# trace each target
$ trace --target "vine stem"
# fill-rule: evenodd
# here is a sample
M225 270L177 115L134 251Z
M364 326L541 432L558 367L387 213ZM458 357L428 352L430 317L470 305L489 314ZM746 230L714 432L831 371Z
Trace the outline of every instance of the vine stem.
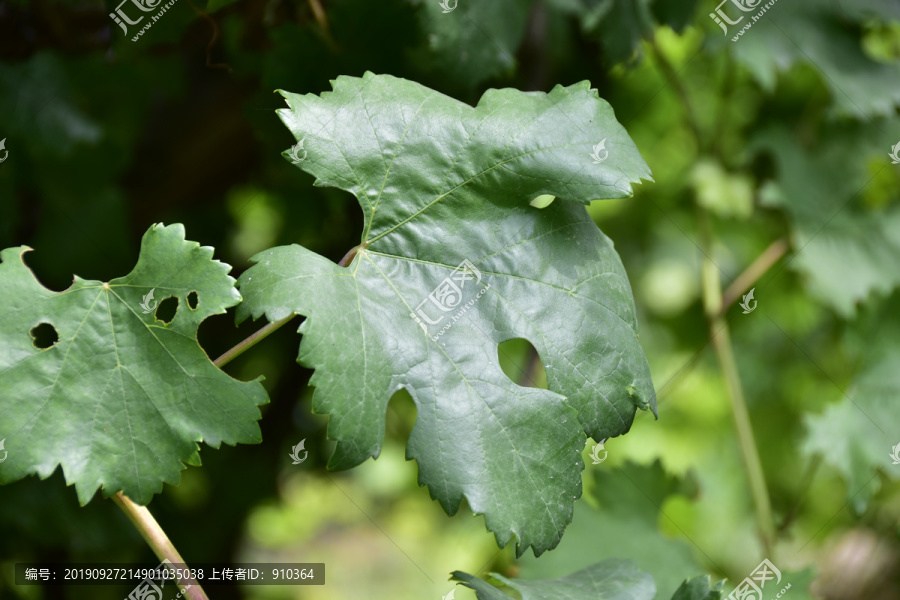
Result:
M119 491L111 499L119 506L136 528L160 560L168 559L172 563L184 566L185 562L161 527L146 507L137 505ZM186 588L184 597L193 600L209 600L201 586L195 581L188 578L179 578L179 583L184 586L191 586Z
M701 272L703 300L712 340L723 375L727 383L733 416L742 458L753 498L761 542L768 558L775 560L772 554L775 536L775 525L763 469L760 460L733 350L728 325L724 318L724 310L738 295L738 286L754 281L780 257L778 246L757 259L729 288L729 304L724 303L719 270L712 260L713 246L709 213L698 206L698 222L704 259ZM650 38L650 44L667 81L673 85L677 96L683 107L688 125L696 137L700 155L710 151L712 147L708 142L686 88L674 66L659 46L655 38Z
M701 272L704 306L709 323L712 340L722 372L727 384L741 455L747 474L756 513L762 545L768 558L773 559L772 552L774 544L775 526L764 472L755 441L751 422L742 387L730 337L729 327L723 315L723 299L719 271L712 259L713 246L709 216L703 209L698 209L700 234L704 257Z
M308 3L313 13L315 18L322 30L327 32L329 29L328 19L320 0L309 0Z
M722 316L727 310L742 294L748 288L754 283L785 255L789 249L789 245L786 239L782 238L772 243L728 286L723 295L722 306L717 316Z
M281 320L270 323L260 329L227 351L214 361L215 365L220 368L231 361L238 356L264 339L295 317L296 313L292 313Z
M337 47L331 34L327 14L320 0L308 0L308 3L315 19L321 30L328 49L333 52L337 52Z
M700 123L686 88L679 74L679 72L661 49L654 35L648 39L649 44L666 79L666 84L671 83L684 109L687 123L701 148L705 139Z
M719 314L723 315L744 291L761 278L787 251L789 246L783 238L774 242L761 253L728 287L723 295L722 307ZM676 387L682 378L691 373L699 361L693 360L672 376L659 392L658 402L662 401L667 395L666 390Z
M227 351L213 362L218 367L222 367L244 352L264 339L295 317L297 313L293 313L280 320L268 324L257 331L238 344ZM338 264L342 267L347 267L360 250L364 249L368 243L363 242L348 251Z

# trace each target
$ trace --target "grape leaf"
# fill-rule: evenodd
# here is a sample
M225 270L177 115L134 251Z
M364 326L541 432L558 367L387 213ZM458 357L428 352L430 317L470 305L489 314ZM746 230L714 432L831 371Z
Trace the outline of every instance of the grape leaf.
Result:
M835 112L862 120L877 116L893 115L895 107L900 106L900 88L893 83L900 77L900 65L879 63L866 55L862 48L859 24L866 17L855 10L845 10L844 5L856 4L858 0L842 0L838 3L809 0L792 0L788 2L777 2L759 17L765 3L752 3L755 8L750 12L740 12L729 2L723 9L732 21L741 19L738 24L728 26L728 31L720 41L731 49L736 59L750 71L764 88L773 91L778 71L786 71L798 63L808 64L820 73L823 84L830 89ZM732 41L741 29L750 25L736 41ZM850 26L845 22L851 17L858 22ZM889 14L885 5L882 14Z
M492 573L492 579L519 592L522 600L594 600L598 598L605 600L652 600L656 595L656 589L651 575L639 570L632 561L608 559L562 578L546 580L528 580L510 579ZM720 600L723 581L710 588L709 576L699 576L691 580L684 581L675 593L671 600ZM476 591L478 600L507 600L511 598L489 583L464 572L456 571L452 575L465 586Z
M495 0L489 2L422 0L408 0L417 10L420 27L425 39L420 49L411 56L426 71L437 71L454 83L471 88L486 80L511 74L517 67L516 55L527 33L530 12L536 4L529 0ZM658 21L679 31L692 21L698 0L687 0L678 4L661 0L548 0L545 4L549 12L570 17L579 22L583 31L603 46L606 62L613 64L632 59L640 47L641 39L651 37Z
M587 33L597 38L603 47L609 62L616 63L632 59L639 48L642 37L651 37L655 24L650 5L650 0L588 0L581 19L582 29Z
M472 87L487 79L511 73L515 69L517 62L515 56L518 47L525 34L528 16L532 2L528 0L494 0L490 2L479 2L447 0L448 13L439 0L408 0L416 7L421 31L425 38L424 47L412 55L413 59L419 61L425 70L437 70L452 81Z
M661 25L666 25L679 32L693 22L698 0L684 0L678 3L661 0L575 0L581 4L577 11L571 11L578 15L582 29L587 35L596 39L604 49L604 57L607 63L633 62L638 55L642 39L651 39L655 34L655 29Z
M885 133L875 126L858 127L848 132L841 126L827 128L822 135L831 142L807 149L799 144L795 137L782 131L765 130L756 135L751 147L768 151L773 156L778 176L763 189L762 204L785 209L790 218L792 229L792 244L798 251L789 264L807 279L810 292L845 318L853 318L858 304L875 292L889 293L900 284L900 272L895 268L900 256L900 206L874 208L863 205L861 193L870 182L871 175L864 171L864 161L848 161L847 156L885 155L883 168L890 168L884 148L890 148Z
M863 510L880 484L879 478L872 479L877 469L892 479L900 478L900 462L895 463L892 457L895 447L900 458L900 414L897 409L897 399L900 393L900 327L896 317L900 306L896 293L891 301L882 303L873 311L872 304L867 305L856 325L860 340L858 344L864 347L860 371L844 395L838 402L831 404L820 414L806 416L808 433L803 445L804 454L819 454L825 463L838 471L848 481L847 494L856 510Z
M656 593L652 576L639 570L632 561L609 559L558 579L544 580L527 580L509 579L497 574L492 574L492 578L520 593L522 600L593 600L600 597L606 600L652 600ZM476 591L478 600L507 600L511 597L485 581L464 572L456 571L451 575L467 587Z
M452 516L465 495L473 511L482 514L502 547L516 534L519 554L531 545L537 555L556 545L572 514L572 502L580 493L584 433L600 440L627 432L637 408L655 410L655 395L646 360L637 339L634 305L627 277L610 240L592 223L583 205L594 198L628 196L631 182L650 176L640 154L605 102L585 82L545 94L490 89L475 109L409 81L367 73L363 79L340 77L323 97L283 93L290 107L278 113L308 153L298 166L317 177L315 184L338 187L355 194L366 216L361 248L347 269L296 245L263 251L238 281L245 299L238 311L238 319L265 314L273 322L295 312L306 316L298 362L313 369L314 411L330 414L329 436L339 442L328 466L346 469L378 455L383 440L386 406L393 392L406 387L419 412L406 454L419 462L419 480ZM497 345L515 337L532 341L545 365L549 390L518 386L500 370ZM533 208L528 202L541 195L561 197L544 209Z
M701 573L705 570L695 557L696 549L683 539L672 539L659 533L660 507L672 495L692 496L696 494L696 482L689 478L677 478L667 474L658 460L647 466L628 463L617 469L594 469L592 474L584 476L594 478L584 494L594 502L579 502L575 508L572 526L553 553L539 559L524 557L519 563L521 576L528 578L551 578L602 559L613 558L634 560L639 569L652 570L658 592L661 597L668 597L680 586L685 573ZM616 539L616 544L597 544L598 539Z
M697 11L697 6L700 0L683 0L677 3L664 0L652 0L651 5L651 10L655 19L661 24L669 27L679 33L687 26L694 23L695 15Z
M720 600L722 593L721 591L724 585L724 580L712 586L710 576L698 576L690 580L686 580L676 591L671 600Z
M154 225L143 237L139 262L130 274L107 283L76 278L71 287L59 293L43 288L22 260L27 246L0 251L0 402L7 458L0 466L0 483L9 483L32 473L47 479L60 463L68 484L75 484L80 504L86 504L100 486L106 496L121 491L143 505L167 483L178 483L183 463L199 464L199 441L211 445L260 442L259 408L268 398L260 382L238 382L214 366L196 340L197 327L208 316L221 313L241 300L227 265L211 259L213 250L185 240L182 225ZM178 298L178 311L167 325L151 310L167 297ZM57 342L41 350L29 334L39 326L55 330ZM187 300L195 292L195 309Z

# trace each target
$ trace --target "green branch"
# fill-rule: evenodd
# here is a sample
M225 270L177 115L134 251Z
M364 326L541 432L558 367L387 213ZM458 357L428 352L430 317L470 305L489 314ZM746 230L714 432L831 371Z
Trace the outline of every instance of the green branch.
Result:
M137 505L120 492L111 497L112 499L122 510L133 524L160 560L168 559L172 564L184 565L185 562L159 524L145 507ZM194 580L187 578L178 578L179 584L185 588L184 597L193 600L208 600L207 596L200 585Z
M786 239L782 238L769 245L728 287L723 294L722 306L717 316L723 316L725 312L740 296L787 253L789 245Z
M724 318L724 311L735 299L742 287L760 276L786 252L787 244L781 240L769 247L733 284L728 290L727 297L723 298L719 269L712 259L713 245L709 214L698 206L698 220L704 257L701 270L703 302L717 358L728 387L730 401L742 458L753 498L761 541L767 556L771 559L775 535L775 525L763 469L760 460L733 350L728 325ZM711 151L711 145L705 137L698 116L677 70L654 39L650 39L650 43L661 70L669 83L671 83L684 110L687 123L694 134L701 154Z
M771 559L775 533L775 526L765 476L759 456L734 354L728 325L723 316L723 299L718 268L712 260L713 246L708 213L699 208L699 223L704 257L702 267L702 283L704 306L709 323L712 341L724 377L727 383L738 440L754 503L762 543L767 556Z
M293 313L282 319L268 324L223 354L213 362L216 366L220 368L241 354L261 341L295 317L297 315Z
M293 313L282 319L268 324L227 351L213 362L218 367L222 367L244 352L252 347L294 318L297 314ZM367 243L362 243L348 251L338 264L342 267L347 267L359 251L367 246Z

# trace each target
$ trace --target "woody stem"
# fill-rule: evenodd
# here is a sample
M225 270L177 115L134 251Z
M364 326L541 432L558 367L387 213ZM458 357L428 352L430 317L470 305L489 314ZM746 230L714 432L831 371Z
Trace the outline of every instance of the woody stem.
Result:
M745 290L758 280L788 252L789 245L786 239L781 238L769 245L728 287L723 294L722 306L718 316L722 315L742 294Z
M185 565L185 561L178 552L164 531L146 507L137 505L123 494L119 492L112 496L112 500L118 505L142 536L160 560L167 560L176 565ZM191 600L209 600L201 586L194 580L187 578L179 578L179 584L186 587L184 595Z
M753 430L730 337L729 327L722 313L723 300L718 266L712 261L713 245L709 214L704 210L698 207L698 217L701 241L704 257L701 271L704 306L709 324L712 341L728 391L739 445L755 507L761 543L767 556L772 557L775 534L775 525L763 468L755 441Z

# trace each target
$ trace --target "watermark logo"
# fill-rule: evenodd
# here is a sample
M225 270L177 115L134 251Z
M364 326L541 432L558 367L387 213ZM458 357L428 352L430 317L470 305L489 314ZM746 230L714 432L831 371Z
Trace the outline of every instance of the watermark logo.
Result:
M2 440L0 440L0 448L3 452L2 458L0 458L0 463L4 462L7 459L8 451L4 450L5 438ZM900 447L900 445L897 446Z
M306 138L302 138L298 143L291 147L291 149L288 153L289 158L291 163L297 165L301 162L306 159L308 153L304 148L304 139ZM300 154L302 151L302 157Z
M442 12L445 14L451 12L457 8L458 4L458 0L446 0L441 0L440 5L443 10ZM450 5L451 1L452 1L452 6Z
M6 137L2 140L0 140L0 151L3 151L3 156L4 157L0 158L0 163L4 162L7 158L9 153L5 148ZM900 144L897 145L900 146Z
M608 451L604 447L604 440L593 447L592 451L590 456L592 460L592 464L599 464L605 461L607 457ZM603 456L601 458L599 455L600 450L603 452Z
M722 6L730 1L734 3L742 12L751 12L762 0L733 0L723 0L717 7L715 12L709 15L723 30L724 33L727 37L728 31L727 25L737 25L744 19L743 15L736 20L732 21L725 13L722 9Z
M442 595L442 600L454 600L455 596L455 591L456 587L447 594L443 596Z
M742 296L742 302L738 304L743 310L743 314L748 314L756 309L757 303L754 299L754 292L755 288L752 288L749 293Z
M775 579L775 585L779 584L782 578L781 572L767 559L764 559L749 576L743 580L727 598L727 600L762 600L763 596L762 590L767 582ZM786 590L790 588L790 584L786 585L776 597L780 598Z
M605 147L606 137L597 144L597 145L593 147L593 151L590 155L594 162L594 164L599 164L603 162L608 158L609 154ZM603 153L602 159L600 154L601 150Z
M888 455L892 458L894 465L900 464L900 444L898 444L892 448L892 454ZM0 449L2 449L2 441L0 441Z
M144 314L148 314L157 308L159 302L153 301L153 305L150 305L150 301L153 300L155 288L152 288L150 292L142 297L142 301L140 304Z
M473 281L477 284L482 284L482 273L466 258L416 307L415 312L409 314L428 335L429 331L427 324L434 326L439 325L449 316L450 320L431 338L436 341L479 300L490 287L487 283L479 292L451 316L447 314L455 310L461 305L464 295L468 293L465 289L466 282ZM469 291L474 288L470 286Z
M894 147L893 145L892 150L889 155L892 160L892 164L900 164L900 141ZM2 149L2 142L0 142L0 149Z
M305 437L301 442L296 445L292 447L292 451L289 455L293 461L292 464L296 465L301 463L307 459L308 453L305 449ZM302 458L298 455L301 449L304 453Z
M115 23L121 27L125 35L129 35L128 28L129 25L138 25L143 21L146 15L142 15L139 13L149 13L159 9L159 12L155 15L150 16L150 21L143 26L132 39L134 43L162 17L162 15L178 0L171 0L164 5L162 5L163 0L123 0L116 8L115 12L109 15ZM136 20L132 20L128 15L122 6L128 4L128 10L133 15L137 14L140 15ZM133 8L136 8L139 12L135 12Z
M722 28L725 35L729 35L728 26L738 25L743 21L746 15L742 15L734 21L724 12L722 6L730 2L733 4L741 11L745 13L753 12L759 9L755 15L750 15L751 21L744 24L744 25L731 40L735 42L755 23L764 15L767 10L773 6L777 0L770 0L762 5L763 0L722 0L714 12L709 15L712 20Z
M172 563L168 559L164 559L156 568L150 571L148 577L142 580L129 594L125 600L163 600L163 595L162 588L165 587L165 583L168 578L174 580L178 570L171 567ZM183 596L192 585L189 584L184 586L175 598L177 599ZM159 580L159 585L156 584L156 580Z
M116 8L115 12L109 15L113 20L117 24L121 27L126 35L128 34L127 25L138 25L145 17L141 16L136 20L131 20L122 7L129 2L142 12L153 12L163 0L123 0Z

